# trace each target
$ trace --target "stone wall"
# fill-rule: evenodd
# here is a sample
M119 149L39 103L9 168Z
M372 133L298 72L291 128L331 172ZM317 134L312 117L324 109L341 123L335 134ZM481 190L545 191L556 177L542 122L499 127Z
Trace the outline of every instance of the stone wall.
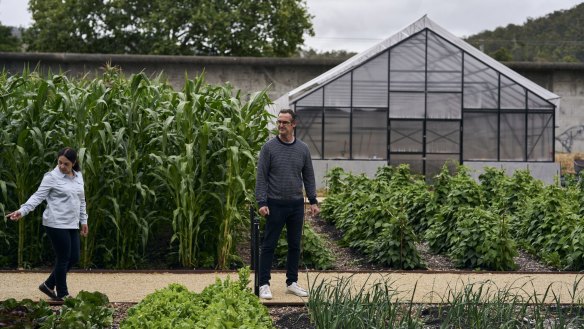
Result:
M0 53L0 66L12 73L20 73L26 65L32 69L37 67L43 72L65 72L72 76L82 76L87 74L91 77L100 72L107 63L118 66L127 74L144 71L149 77L161 74L177 89L182 88L186 76L193 78L204 71L208 82L215 83L230 82L236 88L248 93L268 88L268 95L274 100L280 96L341 63L340 59L261 58L215 57L130 55L77 54L56 53ZM506 63L507 66L561 97L560 110L556 118L556 152L584 152L584 64L550 63Z
M0 66L12 73L20 73L27 65L31 70L38 67L43 73L52 72L65 72L71 76L81 77L87 73L90 78L100 73L107 64L118 66L128 75L144 71L149 76L156 76L160 73L176 89L182 88L186 77L193 79L204 72L207 82L214 84L229 82L236 88L248 93L252 93L268 88L268 95L274 100L303 83L321 74L342 62L341 60L333 59L269 58L237 57L170 56L130 55L80 54L56 53L0 53Z
M512 69L561 97L560 110L556 114L555 130L556 140L555 147L557 152L564 152L568 153L577 152L584 152L584 64L558 63L506 63Z

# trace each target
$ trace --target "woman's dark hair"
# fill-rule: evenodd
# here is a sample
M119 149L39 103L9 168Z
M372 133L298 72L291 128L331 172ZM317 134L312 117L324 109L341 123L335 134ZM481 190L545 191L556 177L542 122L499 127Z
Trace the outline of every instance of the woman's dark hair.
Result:
M74 164L72 169L78 172L81 170L79 164L77 160L77 152L73 149L69 147L64 148L58 152L58 154L57 158L61 157L59 156L64 156L70 161Z

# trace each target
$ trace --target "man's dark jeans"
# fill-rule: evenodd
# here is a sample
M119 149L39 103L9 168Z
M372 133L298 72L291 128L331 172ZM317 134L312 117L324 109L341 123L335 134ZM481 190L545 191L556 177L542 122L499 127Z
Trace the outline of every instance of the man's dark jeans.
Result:
M62 229L47 227L45 227L46 232L51 242L56 255L55 265L51 274L45 282L46 286L50 289L54 289L56 286L57 296L61 298L69 294L66 279L67 273L73 265L74 265L79 261L80 255L80 244L79 229Z
M261 250L260 261L260 271L259 286L269 284L271 277L270 273L276 246L280 235L285 224L287 229L287 239L288 245L286 281L287 285L298 281L298 269L300 254L300 247L304 216L304 200L289 200L285 201L268 199L269 214L266 219L264 238Z

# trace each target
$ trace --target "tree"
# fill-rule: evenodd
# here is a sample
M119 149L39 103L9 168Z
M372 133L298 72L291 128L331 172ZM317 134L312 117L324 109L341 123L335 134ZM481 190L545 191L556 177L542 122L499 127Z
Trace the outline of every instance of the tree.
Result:
M506 60L519 61L554 62L561 61L574 62L584 62L584 43L581 41L584 35L584 26L581 21L584 16L584 2L566 10L559 10L538 18L528 18L523 25L510 24L505 27L500 27L492 31L485 31L467 38L466 41L479 48L486 53L494 57L501 56Z
M313 48L308 48L310 49L304 50L305 49L299 50L295 55L302 58L330 58L347 59L357 54L351 51L341 50L319 51Z
M498 61L503 61L501 62L510 61L513 59L512 55L506 48L502 47L503 48L500 48L491 55L492 57Z
M15 52L20 51L20 45L21 47L20 41L17 37L12 34L12 28L7 26L0 24L0 52Z
M296 52L303 43L305 34L313 35L311 17L307 11L305 0L37 0L29 0L29 6L34 22L25 35L30 51L97 53L120 53L143 54L243 56L288 56Z

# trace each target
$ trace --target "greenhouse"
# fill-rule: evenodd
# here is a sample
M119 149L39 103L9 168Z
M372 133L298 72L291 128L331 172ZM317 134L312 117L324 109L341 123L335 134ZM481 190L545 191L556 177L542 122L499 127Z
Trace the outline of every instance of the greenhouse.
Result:
M555 170L554 159L554 134L555 118L559 105L559 97L517 73L458 38L425 16L393 36L286 94L275 102L274 110L287 107L295 110L300 118L295 135L309 145L318 176L332 166L340 166L353 171L371 172L381 165L408 163L413 171L429 176L434 174L447 162L480 166L494 163L513 168L530 166L544 173Z

